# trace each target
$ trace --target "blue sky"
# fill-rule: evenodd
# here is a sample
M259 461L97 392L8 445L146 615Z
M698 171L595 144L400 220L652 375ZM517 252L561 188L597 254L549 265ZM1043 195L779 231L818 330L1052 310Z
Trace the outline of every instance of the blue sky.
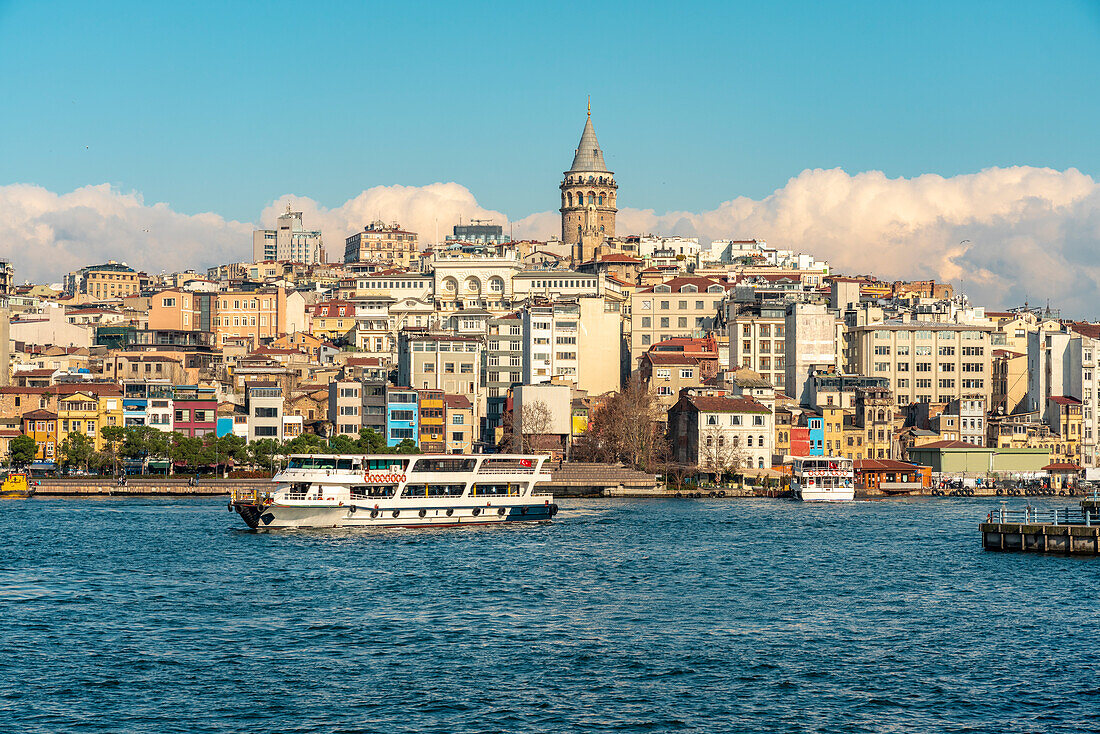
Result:
M890 177L937 173L947 176L1018 164L1100 173L1100 3L1077 0L1043 2L801 3L391 3L0 2L0 94L0 184L35 183L57 193L104 182L189 214L209 211L247 222L280 195L294 192L334 207L371 186L457 181L471 190L481 205L516 218L556 207L556 187L583 126L585 97L591 93L597 133L621 185L620 205L658 210L704 210L739 195L762 198L808 167L880 170Z

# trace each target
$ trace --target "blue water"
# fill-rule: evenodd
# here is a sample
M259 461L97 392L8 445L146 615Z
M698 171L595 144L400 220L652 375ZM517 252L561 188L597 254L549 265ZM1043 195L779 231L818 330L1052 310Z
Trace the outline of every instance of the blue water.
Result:
M564 500L559 520L550 525L435 531L251 533L216 500L35 500L0 504L0 730L16 732L730 732L1099 731L1100 560L982 552L976 525L995 501L940 499L811 506L780 500ZM1031 500L1039 506L1065 505L1073 500Z

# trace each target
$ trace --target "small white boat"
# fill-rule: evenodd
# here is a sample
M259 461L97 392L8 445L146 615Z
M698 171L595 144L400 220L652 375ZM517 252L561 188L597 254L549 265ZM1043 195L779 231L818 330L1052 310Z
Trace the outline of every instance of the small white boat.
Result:
M536 491L536 484L550 480L550 475L541 471L546 455L430 455L382 454L378 455L291 455L287 468L273 476L273 490L234 490L229 505L254 529L361 527L431 527L550 520L559 510L550 493Z
M795 498L807 502L836 501L850 501L854 499L854 473L853 460L841 457L820 456L793 457L791 487Z

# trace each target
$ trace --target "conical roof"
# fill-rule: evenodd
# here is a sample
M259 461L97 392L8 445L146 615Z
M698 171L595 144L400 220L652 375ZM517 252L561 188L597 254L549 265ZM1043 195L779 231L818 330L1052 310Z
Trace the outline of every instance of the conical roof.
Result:
M572 166L567 173L578 172L609 172L605 163L603 153L599 146L589 114L576 151Z

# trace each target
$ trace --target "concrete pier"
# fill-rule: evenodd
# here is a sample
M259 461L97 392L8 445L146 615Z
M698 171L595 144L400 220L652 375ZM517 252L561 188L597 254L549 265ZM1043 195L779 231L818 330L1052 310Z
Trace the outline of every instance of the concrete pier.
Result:
M1020 510L1008 510L1004 508L991 512L984 523L979 524L984 549L994 551L1012 551L1050 553L1069 555L1100 555L1100 518L1097 514L1095 497L1082 501L1080 509L1068 508L1041 511L1030 507Z
M187 477L174 477L132 476L127 478L126 486L119 486L114 478L106 477L84 477L31 479L36 496L85 496L89 497L124 496L228 496L232 490L271 486L270 480L260 479L232 479L210 478L200 479L197 484L191 485Z

